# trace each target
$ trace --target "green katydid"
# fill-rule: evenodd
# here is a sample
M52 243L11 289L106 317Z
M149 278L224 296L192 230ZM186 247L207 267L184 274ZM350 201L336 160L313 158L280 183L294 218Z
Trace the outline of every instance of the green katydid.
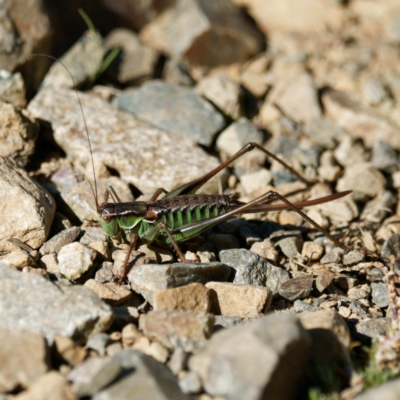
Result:
M196 195L195 192L211 178L234 161L248 152L257 148L278 161L308 184L310 184L287 164L258 144L254 143L249 143L232 157L207 174L193 181L183 185L169 192L161 188L156 191L149 201L121 202L114 190L110 186L107 191L105 202L99 205L96 198L96 204L100 222L104 230L109 237L121 237L130 243L129 249L124 262L122 274L118 283L123 282L127 275L130 254L139 241L146 244L173 245L181 262L188 262L180 249L178 243L192 238L235 215L246 213L263 212L291 209L295 211L338 246L345 249L345 246L336 239L303 212L300 208L319 204L335 200L347 195L352 191L346 191L314 200L292 203L275 191L269 191L248 203L244 203L233 199L228 195ZM262 204L272 199L280 199L285 204ZM162 192L166 194L160 200L156 200ZM107 202L108 196L112 197L113 203Z
M178 244L200 234L235 215L247 213L275 211L279 210L290 209L296 212L339 247L344 249L348 249L303 212L300 208L316 205L332 201L347 195L352 191L345 191L314 200L292 203L275 191L269 191L248 203L244 203L233 199L228 195L201 195L195 194L198 189L219 172L243 155L256 148L262 151L269 157L275 159L291 172L296 175L309 186L313 183L308 181L283 161L257 143L249 143L230 158L208 173L193 181L178 187L169 192L159 187L149 201L122 202L112 187L107 188L105 202L99 205L91 142L78 91L76 91L85 126L93 172L94 186L93 192L100 221L102 227L109 237L115 237L129 243L129 248L123 266L123 271L119 279L121 284L127 276L130 254L139 241L145 244L172 245L176 251L181 262L194 262L186 259ZM280 199L284 204L262 204L272 199ZM40 54L61 63L70 75L75 87L75 82L72 75L61 61L49 56ZM114 202L106 202L110 195ZM165 196L157 200L163 192Z

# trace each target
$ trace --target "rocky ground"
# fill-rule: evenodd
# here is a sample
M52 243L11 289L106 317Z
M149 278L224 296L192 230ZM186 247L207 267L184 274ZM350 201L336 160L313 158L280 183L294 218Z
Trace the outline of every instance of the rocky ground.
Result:
M400 5L398 1L251 0L142 2L104 1L103 10L118 27L101 34L90 29L46 72L47 58L30 55L50 51L56 37L53 15L38 0L20 9L15 3L7 5L0 24L4 39L0 60L0 257L0 399L195 399L199 400L272 399L371 399L400 397L400 332L398 286L400 247L399 191L400 187ZM353 193L335 201L305 209L306 214L340 241L340 248L293 211L250 214L226 221L181 246L186 258L197 263L179 263L172 250L141 245L131 254L129 275L122 285L118 284L128 245L109 238L99 225L92 188L94 167L100 204L106 187L112 186L123 201L147 200L158 187L171 189L206 174L249 142L258 143L284 160L313 184L308 185L258 149L246 154L202 187L201 193L226 193L247 202L272 189L296 202L351 189ZM108 69L104 60L116 47L121 50ZM86 131L91 135L92 165ZM31 24L23 23L28 9ZM36 26L35 36L27 26Z

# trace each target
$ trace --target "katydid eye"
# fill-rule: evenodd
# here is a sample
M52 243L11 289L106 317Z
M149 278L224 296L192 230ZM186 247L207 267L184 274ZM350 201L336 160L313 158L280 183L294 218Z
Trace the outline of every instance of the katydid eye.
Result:
M112 217L111 215L105 214L103 216L102 214L102 218L106 223L107 221L107 223L111 221Z

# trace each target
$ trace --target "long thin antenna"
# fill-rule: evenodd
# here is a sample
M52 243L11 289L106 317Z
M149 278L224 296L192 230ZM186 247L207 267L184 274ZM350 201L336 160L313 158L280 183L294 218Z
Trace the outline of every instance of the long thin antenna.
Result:
M83 119L86 132L86 135L89 147L90 155L91 162L94 181L94 190L92 184L88 181L95 199L96 208L99 213L98 192L96 175L95 171L93 155L91 142L90 138L87 124L83 109L82 103L77 89L75 80L72 74L66 66L62 61L52 56L45 54L31 54L30 57L45 57L61 64L70 76L73 83L73 86L77 96Z

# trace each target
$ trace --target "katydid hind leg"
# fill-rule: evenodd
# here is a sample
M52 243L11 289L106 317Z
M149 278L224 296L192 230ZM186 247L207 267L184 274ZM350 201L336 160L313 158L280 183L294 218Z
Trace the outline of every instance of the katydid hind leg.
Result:
M154 201L158 199L156 198L158 198L160 194L165 193L163 194L168 194L168 191L163 188L158 188L153 194L149 200L150 201Z
M174 189L166 194L163 198L172 198L181 195L193 194L202 186L212 178L218 173L228 166L233 162L247 153L257 148L258 149L263 152L269 157L279 162L287 169L294 174L301 180L309 186L313 184L314 182L309 181L305 178L289 165L259 144L253 142L249 142L241 149L235 154L227 160L208 173L201 177L179 187Z

